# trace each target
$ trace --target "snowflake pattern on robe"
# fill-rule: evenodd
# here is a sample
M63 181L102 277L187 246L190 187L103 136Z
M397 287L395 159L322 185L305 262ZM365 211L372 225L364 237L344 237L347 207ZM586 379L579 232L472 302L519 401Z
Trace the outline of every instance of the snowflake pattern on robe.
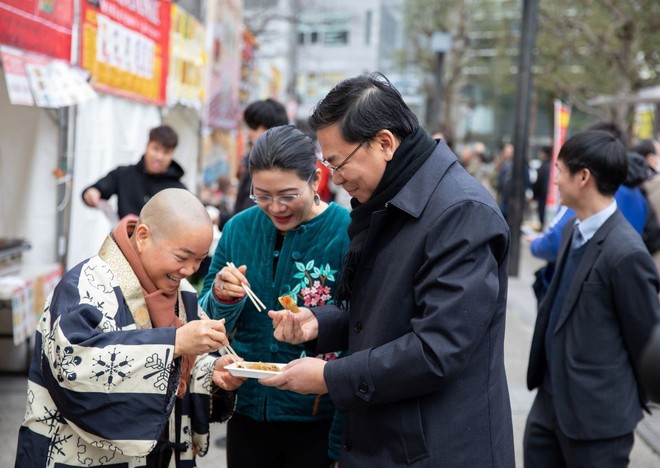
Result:
M92 378L95 378L97 382L102 378L106 381L102 384L108 388L114 387L123 380L130 378L130 373L131 363L135 359L127 357L121 357L122 352L115 348L110 352L105 353L105 357L102 353L98 358L92 359L94 362L93 366L94 368Z
M82 356L74 355L74 348L71 346L64 346L57 345L55 350L56 354L55 360L53 363L53 367L57 373L57 378L59 382L63 382L66 380L71 382L76 380L78 376L75 368L83 362ZM53 334L55 333L55 329L50 334L49 339L54 340Z
M44 415L36 420L48 427L48 433L49 435L55 431L59 424L65 423L65 421L61 414L57 409L44 406L45 411Z
M72 436L71 434L64 436L60 433L60 428L63 426L56 426L55 433L51 439L51 444L50 442L47 458L49 464L52 462L55 455L59 455L66 456L65 447L68 441Z

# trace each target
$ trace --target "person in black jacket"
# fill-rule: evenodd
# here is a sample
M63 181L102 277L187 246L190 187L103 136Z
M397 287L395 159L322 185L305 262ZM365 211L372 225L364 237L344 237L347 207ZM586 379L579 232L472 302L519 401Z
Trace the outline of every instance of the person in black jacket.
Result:
M85 204L95 208L99 206L100 201L110 199L113 195L117 196L117 213L120 219L129 214L137 215L148 200L161 190L168 188L178 188L187 189L180 179L184 176L184 170L173 158L173 153L178 143L177 133L168 125L161 125L150 130L149 138L144 155L137 164L117 167L95 183L85 189L82 193L82 198Z
M542 146L539 151L539 157L541 164L537 172L537 178L533 185L533 197L537 203L537 211L541 230L543 230L545 223L546 200L548 192L550 180L550 169L552 154L552 147L548 146Z

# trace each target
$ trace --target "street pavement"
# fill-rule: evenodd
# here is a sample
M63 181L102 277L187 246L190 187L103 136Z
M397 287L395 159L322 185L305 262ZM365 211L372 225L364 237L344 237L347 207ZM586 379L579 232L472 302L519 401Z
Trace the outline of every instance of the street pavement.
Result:
M526 418L535 394L527 390L525 382L527 361L536 312L536 303L531 287L533 280L533 273L542 263L530 256L528 247L524 244L521 248L521 261L518 277L511 277L509 281L509 297L507 311L507 324L505 340L505 361L508 377L513 419L514 437L517 466L522 467L522 439ZM0 393L4 402L0 408L0 467L9 467L14 465L17 433L23 417L25 406L26 377L22 375L0 375ZM630 463L630 468L646 468L660 466L660 407L653 407L653 415L647 415L638 427ZM226 468L225 451L220 442L225 433L225 424L212 425L210 449L206 457L198 459L198 466L202 468Z

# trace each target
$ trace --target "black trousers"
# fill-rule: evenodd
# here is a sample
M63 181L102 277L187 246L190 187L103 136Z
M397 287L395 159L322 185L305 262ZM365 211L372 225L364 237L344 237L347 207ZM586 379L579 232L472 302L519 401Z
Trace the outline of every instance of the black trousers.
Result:
M328 468L332 462L328 455L328 438L332 420L307 423L303 422L265 422L256 421L241 415L236 414L227 422L227 464L229 468Z
M565 435L559 427L552 397L545 389L540 388L535 399L527 419L523 443L525 468L583 468L592 467L597 468L624 468L629 466L629 457L634 441L634 433L629 433L622 436L609 439L591 440L580 440L572 439Z

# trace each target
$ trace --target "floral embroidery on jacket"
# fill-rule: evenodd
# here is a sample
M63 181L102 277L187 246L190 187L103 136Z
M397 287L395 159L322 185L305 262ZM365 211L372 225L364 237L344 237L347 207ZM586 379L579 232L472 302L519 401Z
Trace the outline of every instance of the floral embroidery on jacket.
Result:
M335 274L338 270L332 270L329 264L319 267L314 267L314 260L310 260L307 264L300 262L296 262L295 265L298 272L292 276L301 281L292 289L291 294L301 298L305 307L314 307L328 304L332 304L331 288L326 285L326 281L335 281Z
M296 262L295 265L298 272L292 276L301 281L292 289L291 294L301 298L305 307L315 307L333 303L330 287L326 285L326 281L335 281L335 274L338 270L332 270L329 264L319 267L314 267L314 260L310 260L307 264L300 262ZM315 357L328 361L334 360L339 357L340 352L331 352L329 353L321 354ZM306 356L304 350L301 354L301 358Z

